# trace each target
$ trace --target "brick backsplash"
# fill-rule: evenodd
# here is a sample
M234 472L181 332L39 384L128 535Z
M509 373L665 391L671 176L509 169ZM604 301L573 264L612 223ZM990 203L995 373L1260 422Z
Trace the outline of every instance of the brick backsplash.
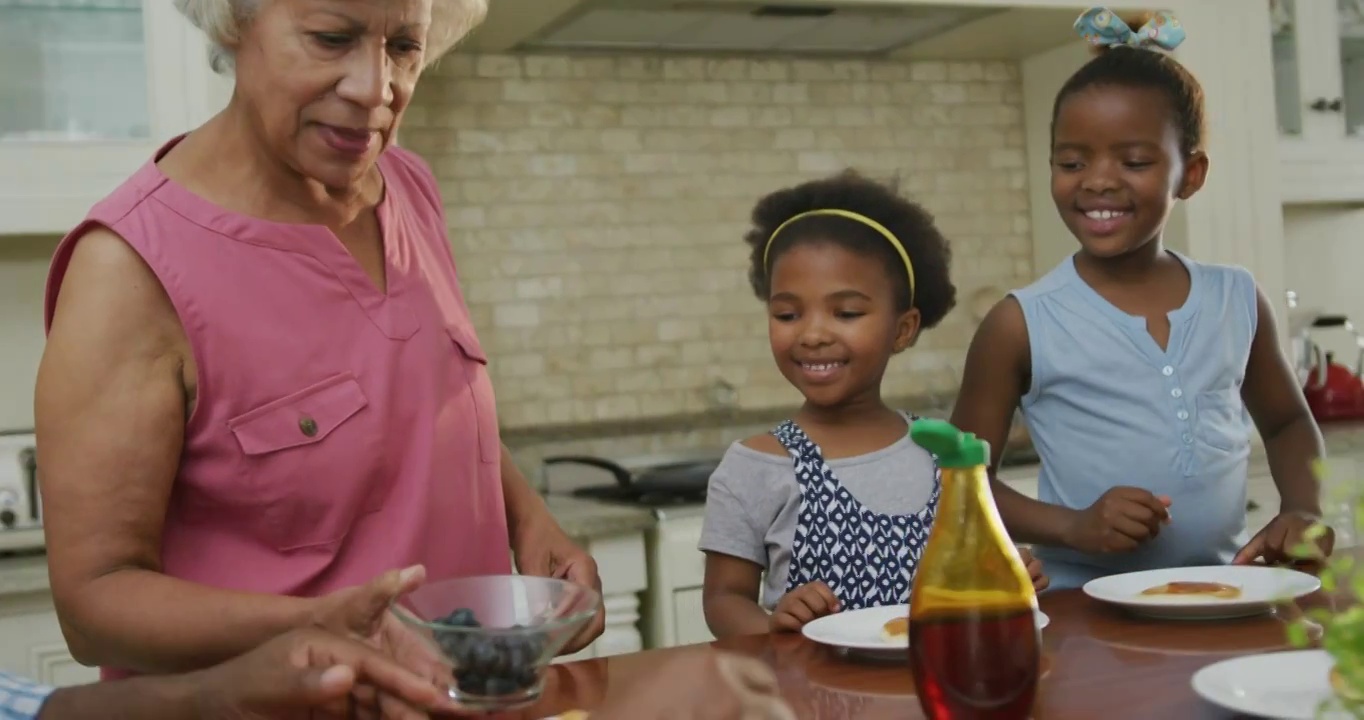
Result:
M901 396L951 392L973 329L972 298L977 291L994 297L1032 279L1019 73L1016 63L868 62L665 56L452 55L424 77L403 129L401 141L431 162L441 182L458 270L481 338L489 353L502 424L508 429L701 413L724 401L713 390L721 380L737 389L735 403L746 410L793 406L799 398L773 367L766 338L765 313L746 283L748 247L741 240L752 205L763 193L851 166L875 177L899 176L903 189L933 211L953 246L959 308L890 367L886 393Z

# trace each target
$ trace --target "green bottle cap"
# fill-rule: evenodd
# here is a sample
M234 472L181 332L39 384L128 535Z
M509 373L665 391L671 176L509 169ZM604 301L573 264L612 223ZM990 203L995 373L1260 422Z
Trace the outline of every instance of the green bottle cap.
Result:
M939 466L943 468L967 468L988 465L990 454L988 442L977 437L971 433L964 433L947 421L932 419L921 419L913 422L910 431L910 437L917 444L935 455Z

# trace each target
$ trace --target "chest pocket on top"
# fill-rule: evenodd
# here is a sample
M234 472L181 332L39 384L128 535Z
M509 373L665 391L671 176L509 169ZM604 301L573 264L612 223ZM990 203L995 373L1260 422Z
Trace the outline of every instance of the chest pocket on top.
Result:
M465 328L452 325L446 328L456 350L456 362L460 366L454 381L466 384L470 394L477 430L480 459L483 463L494 463L499 460L501 450L495 398L489 374L487 370L488 359L473 333Z
M1197 436L1201 442L1215 449L1230 452L1238 451L1250 442L1250 431L1244 419L1244 406L1238 390L1234 385L1200 393L1195 398L1197 417Z
M383 436L360 419L369 402L354 374L345 371L235 417L227 423L243 453L238 481L246 495L243 504L258 509L260 531L268 543L282 551L334 543L344 538L358 519L379 509L384 501L385 478L371 468L373 460L383 456L378 446Z

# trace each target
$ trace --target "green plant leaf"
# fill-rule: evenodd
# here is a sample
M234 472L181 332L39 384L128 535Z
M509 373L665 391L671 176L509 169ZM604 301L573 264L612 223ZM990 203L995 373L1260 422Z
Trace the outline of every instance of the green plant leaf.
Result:
M1302 542L1295 545L1290 548L1288 554L1292 557L1299 559L1313 559L1320 555L1320 547L1313 542Z
M1350 580L1351 590L1356 598L1364 598L1364 574L1356 573L1351 576Z
M1297 647L1305 647L1309 645L1309 639L1307 627L1299 621L1286 626L1288 644Z
M1324 591L1333 594L1347 588L1354 597L1354 601L1333 611L1329 606L1304 609L1296 619L1285 624L1286 639L1292 647L1306 647L1319 640L1321 647L1330 655L1343 678L1351 688L1364 691L1364 565L1348 552L1326 558L1317 542L1328 534L1328 522L1342 528L1354 527L1356 534L1364 534L1364 483L1358 478L1344 478L1345 482L1327 483L1332 476L1332 463L1323 459L1312 462L1312 471L1334 498L1325 519L1312 524L1303 534L1302 542L1295 544L1289 551L1290 557L1323 561L1319 576ZM1353 716L1360 717L1364 704L1346 703Z

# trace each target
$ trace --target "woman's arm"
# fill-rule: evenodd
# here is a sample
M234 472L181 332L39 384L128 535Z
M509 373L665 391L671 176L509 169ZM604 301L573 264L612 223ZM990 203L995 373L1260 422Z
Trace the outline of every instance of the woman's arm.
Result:
M747 560L715 552L706 552L703 594L703 610L708 627L716 639L740 635L765 634L770 631L770 615L758 604L762 567Z
M510 451L505 445L500 445L500 475L504 496L505 509L509 533L513 539L526 530L544 522L557 524L542 497L531 486L529 482L517 466Z
M52 588L63 632L76 660L87 665L105 665L143 672L171 672L205 667L234 656L311 619L312 601L218 590L165 576L161 567L162 527L182 448L192 361L178 317L154 274L118 235L100 228L87 234L74 249L60 294L38 375L35 412L45 530Z
M1068 546L1067 536L1079 515L1077 511L1032 499L998 480L996 473L1016 408L1027 389L1030 360L1030 349L1025 320L1019 302L1010 295L995 305L981 323L968 350L963 378L951 420L956 427L974 433L989 443L991 448L991 485L1000 516L1013 539L1018 542Z

